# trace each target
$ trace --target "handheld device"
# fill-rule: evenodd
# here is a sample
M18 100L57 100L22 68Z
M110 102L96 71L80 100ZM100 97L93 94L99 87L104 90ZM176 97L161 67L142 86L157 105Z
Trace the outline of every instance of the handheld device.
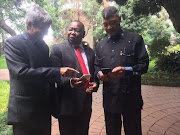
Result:
M92 76L89 74L85 74L83 75L78 79L81 80L87 80Z
M110 69L112 68L101 68L102 73L105 75L106 75L113 70Z

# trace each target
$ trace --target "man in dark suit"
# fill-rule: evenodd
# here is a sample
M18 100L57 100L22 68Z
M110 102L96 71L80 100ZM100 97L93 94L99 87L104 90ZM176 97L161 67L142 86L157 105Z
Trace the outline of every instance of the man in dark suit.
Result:
M59 96L60 96L59 105L60 103L60 108L59 117L58 115L59 122L60 134L63 135L87 135L88 133L90 117L91 117L92 93L91 95L92 92L97 90L98 88L98 79L95 80L94 75L94 62L95 56L94 52L91 48L87 46L82 43L82 37L83 39L85 33L84 28L84 26L82 22L76 20L72 22L71 22L68 29L68 40L62 43L57 45L53 45L50 57L52 62L52 65L56 67L57 66L62 66L66 67L67 66L75 69L79 71L80 73L81 74L73 73L71 74L72 78L69 78L69 80L63 83L65 85L59 85L57 89L61 89ZM84 74L91 74L92 77L87 81L82 81L78 78ZM81 61L79 57L83 58L82 59ZM85 69L87 71L84 71L84 67Z
M49 48L43 40L44 35L47 34L49 28L52 22L50 15L46 11L39 7L34 7L29 10L26 16L27 32L10 38L6 40L4 48L6 60L10 75L10 92L9 99L8 112L7 123L13 125L13 135L51 135L51 119L49 102L50 94L49 86L48 81L53 81L60 82L62 78L61 78L60 74L65 76L68 75L71 70L76 71L70 68L61 68L57 67L51 68L47 67L49 58Z
M145 48L144 42L141 36L137 34L130 32L124 30L120 25L121 19L116 8L114 6L110 6L105 8L102 12L103 22L104 28L108 36L103 39L97 46L96 50L96 54L95 67L97 75L103 82L103 104L105 116L106 129L107 135L121 135L122 120L121 117L122 115L125 135L142 135L141 126L141 111L143 104L141 93L141 74L146 73L148 68L149 60L147 52ZM105 74L105 71L101 68L110 68L109 73Z

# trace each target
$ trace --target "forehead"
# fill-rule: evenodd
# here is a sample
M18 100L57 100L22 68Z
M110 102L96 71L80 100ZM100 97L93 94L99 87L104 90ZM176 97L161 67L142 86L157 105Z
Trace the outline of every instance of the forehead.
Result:
M69 28L74 28L81 29L82 28L82 24L78 22L71 22L69 26Z
M111 16L110 18L106 19L103 18L103 23L106 23L112 21L119 21L120 17L119 19L119 16L115 15Z

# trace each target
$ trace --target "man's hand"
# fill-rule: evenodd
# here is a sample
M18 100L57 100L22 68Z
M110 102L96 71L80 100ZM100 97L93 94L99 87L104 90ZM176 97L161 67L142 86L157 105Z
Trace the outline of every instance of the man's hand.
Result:
M111 77L108 75L104 75L101 71L99 74L99 78L103 81L107 82L107 81L111 80Z
M94 82L89 82L89 85L87 89L86 90L87 93L92 93L93 92L96 87L97 89L97 84Z
M78 78L72 78L71 81L71 83L74 88L83 87L84 87L84 86L87 82L88 80L83 79L85 80L81 80Z
M115 67L111 72L110 71L108 75L113 78L118 79L122 78L123 76L124 78L125 72L126 72L124 67L118 66L119 67Z
M78 71L72 68L68 67L63 67L61 68L60 69L60 74L65 77L69 77L71 72L73 72L80 73Z

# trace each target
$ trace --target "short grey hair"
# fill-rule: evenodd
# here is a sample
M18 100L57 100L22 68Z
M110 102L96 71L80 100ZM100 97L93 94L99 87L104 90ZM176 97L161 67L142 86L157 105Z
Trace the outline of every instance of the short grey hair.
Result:
M114 15L120 16L119 15L117 8L113 6L109 6L105 8L104 8L102 12L102 15L103 19L108 19Z
M42 24L50 24L52 23L52 19L48 12L43 9L44 8L38 7L31 7L29 11L27 12L26 17L26 23L29 22L34 26L38 27Z

